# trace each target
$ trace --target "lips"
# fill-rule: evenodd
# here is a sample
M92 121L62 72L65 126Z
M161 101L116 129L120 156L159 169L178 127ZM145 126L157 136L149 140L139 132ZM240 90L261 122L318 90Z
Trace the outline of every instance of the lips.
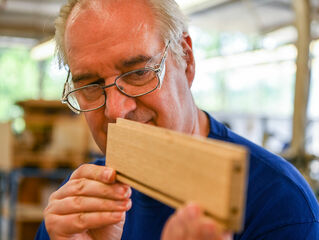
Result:
M156 125L153 120L154 119L147 120L143 120L131 119L127 118L127 120L138 122L143 124L147 124L155 126ZM104 128L105 132L107 132L108 124L105 124Z
M154 124L153 120L150 120L144 123L147 124L155 126L155 122Z

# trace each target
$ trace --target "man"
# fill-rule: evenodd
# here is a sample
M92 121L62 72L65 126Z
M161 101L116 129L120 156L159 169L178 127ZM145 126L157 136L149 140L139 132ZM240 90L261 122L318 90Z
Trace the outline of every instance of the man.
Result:
M84 164L76 170L62 187L50 196L49 203L44 213L45 218L36 239L52 239L56 240L73 239L128 239L145 240L160 239L164 240L241 239L290 239L319 239L319 226L318 222L319 210L316 200L307 184L296 170L285 161L235 134L195 106L190 89L194 78L195 68L191 39L188 34L185 19L175 2L171 0L72 0L61 9L60 15L56 22L56 38L60 58L70 69L63 96L64 101L76 112L83 112L96 142L105 155L106 150L107 124L115 122L117 118L124 118L143 123L159 126L193 135L199 135L245 145L251 150L245 226L243 232L232 237L228 234L220 232L212 220L207 219L195 203L186 206L176 212L167 206L115 181L115 171L104 166L104 160L99 160L92 164Z

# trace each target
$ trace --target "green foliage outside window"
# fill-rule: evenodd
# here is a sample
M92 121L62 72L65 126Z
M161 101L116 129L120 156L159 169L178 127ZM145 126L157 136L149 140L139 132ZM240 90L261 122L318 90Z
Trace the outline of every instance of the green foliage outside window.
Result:
M198 29L192 28L191 32L196 61L196 75L192 90L197 104L203 109L210 112L229 112L290 117L293 112L295 66L293 58L282 62L270 62L263 64L249 65L241 67L216 70L214 64L204 65L207 60L225 56L239 55L244 52L248 52L262 47L261 37L255 36L247 36L239 33L235 34L219 33L206 33ZM52 58L40 63L31 59L30 54L30 49L24 48L0 48L0 121L5 121L16 118L22 115L21 109L13 104L17 101L32 99L60 99L66 73L65 69L59 70L55 59ZM317 86L317 71L313 71L312 86ZM315 102L312 89L310 108L313 108ZM314 110L310 110L311 115L315 115ZM42 85L39 84L42 75ZM205 68L200 68L205 65Z
M63 83L66 74L64 70L59 70L57 66L56 62L53 58L41 63L30 58L30 50L26 48L0 48L0 120L1 122L15 119L21 117L23 113L19 107L15 105L15 102L24 100L41 98L50 100L55 99L60 99L61 92L63 87ZM41 72L43 71L42 88L40 82Z

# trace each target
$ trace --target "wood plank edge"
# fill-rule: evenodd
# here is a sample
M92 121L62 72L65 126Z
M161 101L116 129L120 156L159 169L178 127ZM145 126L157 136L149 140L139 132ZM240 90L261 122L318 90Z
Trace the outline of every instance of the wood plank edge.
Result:
M168 141L172 139L183 145L191 147L195 147L204 151L213 152L217 156L221 158L228 158L224 154L240 155L245 154L247 150L244 146L239 145L224 141L202 137L203 136L194 136L187 134L163 128L141 123L119 118L118 117L116 124L111 124L118 127L126 129L130 131L136 132L158 137ZM214 150L219 149L219 152ZM221 151L223 154L220 154Z
M171 197L146 186L130 178L125 176L117 171L116 180L122 183L130 185L133 188L144 194L148 195L148 196L157 200L175 209L179 209L187 204L182 201L175 199ZM232 231L237 229L230 228L233 226L228 223L232 221L229 221L220 219L215 217L211 214L205 211L204 214L210 218L213 219L216 224L216 227L224 231Z
M244 163L239 161L233 160L233 172L231 176L232 180L231 179L230 194L230 201L229 208L230 212L229 215L231 215L229 224L230 228L235 230L236 233L242 231L245 217L246 194L248 177L247 175L249 167L248 152L246 152L245 156L246 160ZM239 197L239 202L238 200Z

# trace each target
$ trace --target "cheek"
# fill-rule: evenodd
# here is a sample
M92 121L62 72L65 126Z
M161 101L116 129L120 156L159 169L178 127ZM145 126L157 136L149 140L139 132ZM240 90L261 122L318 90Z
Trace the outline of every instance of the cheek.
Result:
M179 131L179 130L184 129L185 126L183 126L188 113L186 109L192 104L192 98L190 94L190 90L185 73L181 68L175 68L170 71L168 70L161 89L157 92L158 96L158 100L156 104L158 116L158 124L171 129Z
M97 144L102 151L103 152L105 152L106 136L106 126L104 117L102 111L92 111L94 112L90 112L84 113L85 115L86 120L91 132L94 139Z
M167 78L159 91L154 92L154 95L152 95L152 99L148 101L151 103L147 106L150 107L156 114L156 124L159 126L163 127L172 128L171 126L175 121L179 114L179 106L180 104L178 94L176 90L177 90L175 84L170 83L169 81L175 81L175 79L169 79Z
M89 127L93 134L94 134L94 133L98 127L98 125L99 125L97 120L98 118L96 119L94 112L88 112L84 113L85 115L85 117Z

